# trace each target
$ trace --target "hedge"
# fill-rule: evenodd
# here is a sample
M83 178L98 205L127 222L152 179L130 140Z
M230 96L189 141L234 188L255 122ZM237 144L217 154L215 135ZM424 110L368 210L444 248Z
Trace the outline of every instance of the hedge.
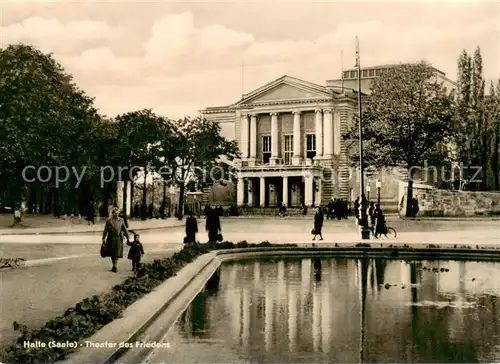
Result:
M25 348L23 344L25 341L49 343L77 342L90 337L110 322L120 317L125 309L133 303L150 292L164 281L173 276L181 269L196 258L212 250L254 247L272 247L271 243L251 244L243 241L236 244L229 242L225 242L217 244L200 244L186 245L181 251L176 253L170 258L160 259L142 266L138 273L137 277L129 277L121 284L114 286L110 292L87 298L76 304L74 308L67 309L64 314L48 321L41 328L31 329L16 322L12 323L15 330L22 333L15 343L7 348L3 359L10 363L25 363L29 364L52 363L65 358L74 349L68 348L51 348L47 347ZM292 243L286 246L297 246Z

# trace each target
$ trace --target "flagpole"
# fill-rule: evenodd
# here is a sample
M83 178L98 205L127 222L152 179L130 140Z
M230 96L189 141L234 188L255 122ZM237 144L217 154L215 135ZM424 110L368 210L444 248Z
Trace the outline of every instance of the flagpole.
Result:
M358 81L358 96L359 118L358 122L359 134L359 151L360 173L360 199L361 197L360 206L361 211L359 215L360 217L359 225L361 226L361 235L362 239L370 239L370 231L368 225L366 210L367 206L367 201L364 192L364 181L363 146L362 114L361 80L361 72L360 59L359 40L357 35L355 39L356 47L356 61Z
M241 88L242 98L244 98L244 61L242 58L241 69Z
M344 91L344 76L343 59L343 50L341 50L341 92L343 95Z

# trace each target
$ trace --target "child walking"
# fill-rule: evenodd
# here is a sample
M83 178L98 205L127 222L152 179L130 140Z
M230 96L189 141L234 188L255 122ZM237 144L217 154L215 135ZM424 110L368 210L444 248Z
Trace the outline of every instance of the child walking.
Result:
M136 273L138 272L141 260L141 259L144 254L143 246L140 241L140 235L135 233L134 234L134 240L131 242L127 242L127 245L131 246L128 255L128 259L132 260L132 270L135 274Z

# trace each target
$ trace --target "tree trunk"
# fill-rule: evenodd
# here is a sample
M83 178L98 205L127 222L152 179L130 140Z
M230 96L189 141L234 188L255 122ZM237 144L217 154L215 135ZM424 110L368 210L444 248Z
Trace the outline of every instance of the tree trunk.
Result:
M127 183L126 179L123 183L123 204L122 202L123 210L122 209L123 217L125 225L126 226L128 227L128 222L127 215L128 217L127 210Z
M142 198L141 215L141 220L146 220L147 216L147 210L148 212L147 205L147 174L148 176L147 164L144 169L144 175L143 194Z
M407 190L406 209L406 217L414 217L413 214L413 208L412 204L413 196L413 170L409 170L409 177Z
M184 214L184 203L185 187L185 183L182 181L180 184L179 196L178 213L177 211L178 218L182 218Z
M500 162L500 157L499 153L500 143L500 121L497 121L497 125L495 134L493 138L491 165L491 169L492 171L495 189L496 191L500 191L500 168L499 170Z

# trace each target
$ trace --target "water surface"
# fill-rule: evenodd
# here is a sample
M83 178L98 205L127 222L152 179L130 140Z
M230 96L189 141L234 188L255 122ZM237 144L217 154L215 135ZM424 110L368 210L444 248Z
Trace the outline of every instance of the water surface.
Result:
M243 261L224 264L194 300L165 338L169 344L168 348L156 350L149 359L149 363L279 363L432 362L500 362L500 263L440 261L407 262L396 260L370 259L329 259L269 260Z

